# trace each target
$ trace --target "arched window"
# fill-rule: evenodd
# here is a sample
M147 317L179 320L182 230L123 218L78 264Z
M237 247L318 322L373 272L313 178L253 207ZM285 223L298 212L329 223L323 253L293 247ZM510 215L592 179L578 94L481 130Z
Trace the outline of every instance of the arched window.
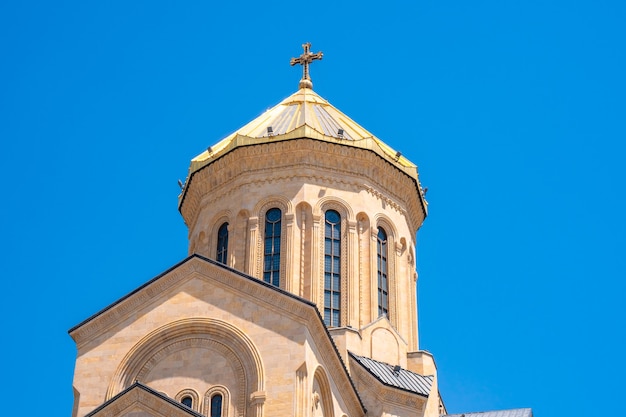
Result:
M210 417L222 417L222 408L223 398L222 394L217 393L219 394L216 394L211 397L210 406Z
M324 280L324 321L327 326L340 326L340 318L341 280L340 276L341 252L341 218L338 212L333 210L329 210L325 213Z
M197 409L199 398L196 392L191 389L184 389L177 394L176 393L175 399L188 408L193 410Z
M264 281L279 287L280 281L280 256L281 234L281 210L277 208L272 208L266 212L265 218L265 237L264 260L264 270L263 277Z
M388 316L389 306L389 301L388 294L389 296L388 281L388 248L387 235L383 228L379 228L377 239L377 275L378 297L378 316L384 315Z
M186 396L181 399L181 403L186 406L190 408L192 408L193 402L193 400L191 396Z
M228 223L226 222L220 226L218 232L217 251L216 256L216 260L224 264L227 264L228 235Z

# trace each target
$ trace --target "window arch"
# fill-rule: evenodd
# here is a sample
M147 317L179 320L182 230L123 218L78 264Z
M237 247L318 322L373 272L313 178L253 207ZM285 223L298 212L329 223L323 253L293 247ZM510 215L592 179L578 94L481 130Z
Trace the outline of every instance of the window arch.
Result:
M225 222L220 227L218 230L217 242L216 259L217 261L227 265L228 238L229 236L228 227L229 223Z
M281 223L282 213L279 208L270 208L265 215L264 262L263 277L264 281L276 286L280 286L280 262L281 240Z
M223 413L223 395L220 393L216 393L211 397L210 402L210 417L222 417Z
M199 397L197 393L192 389L184 389L177 394L176 393L175 399L187 407L195 411L196 411L199 403Z
M204 398L203 414L208 417L228 417L229 414L230 394L226 387L220 385L211 387L205 394Z
M324 255L324 321L327 326L340 326L341 304L341 216L336 210L328 210L325 214Z
M384 315L388 317L389 313L389 288L388 265L388 243L386 231L381 227L379 226L377 238L377 276L378 298L378 316Z
M181 399L181 403L186 406L190 408L194 407L193 406L193 400L191 396L186 396Z

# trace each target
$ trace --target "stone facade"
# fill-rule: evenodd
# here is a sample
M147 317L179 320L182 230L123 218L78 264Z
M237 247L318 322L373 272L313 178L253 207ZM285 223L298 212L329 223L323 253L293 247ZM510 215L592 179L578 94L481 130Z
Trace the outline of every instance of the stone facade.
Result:
M342 286L342 325L360 329L378 317L376 274L376 240L379 226L385 229L388 237L390 293L389 298L389 319L413 351L418 349L417 308L405 308L414 304L416 274L414 264L415 232L422 219L418 215L411 221L411 205L419 204L413 180L401 173L394 173L391 165L370 151L339 144L300 139L268 143L252 147L237 148L194 175L186 193L203 196L193 208L189 208L185 199L181 209L189 226L190 254L197 253L215 259L218 227L225 222L229 225L228 265L260 279L263 271L264 214L271 207L281 208L284 218L282 243L285 253L281 255L281 288L314 302L321 307L323 303L323 242L323 213L330 208L339 212L342 219L342 267L344 279Z
M431 355L419 350L416 295L415 236L428 211L417 175L418 169L305 87L270 113L247 126L286 126L279 135L258 136L244 130L194 160L179 200L179 209L189 229L189 258L69 331L78 348L74 379L75 401L73 416L162 415L212 415L212 400L217 394L222 402L220 416L437 416L444 411L437 387L436 369ZM354 360L351 354L373 359L380 366L431 376L426 392L412 390L401 381L386 381ZM279 232L269 250L268 211L280 209ZM331 243L325 216L331 210L339 215L336 240ZM263 280L270 257L275 256L276 286ZM347 126L333 135L312 129L310 125ZM303 113L310 105L319 119ZM219 236L218 230L227 231L227 241ZM328 288L334 272L336 288ZM191 407L178 406L188 400ZM331 309L336 321L329 321Z

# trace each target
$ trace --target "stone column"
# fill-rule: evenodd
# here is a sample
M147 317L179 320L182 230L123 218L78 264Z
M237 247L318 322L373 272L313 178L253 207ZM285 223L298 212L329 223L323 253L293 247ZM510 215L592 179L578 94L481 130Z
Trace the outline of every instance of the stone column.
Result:
M320 244L321 238L321 216L313 214L312 223L313 228L312 232L311 275L311 301L317 305L318 309L323 317L323 279L319 276L321 275L320 266L323 261L323 244Z
M235 239L233 239L234 235L234 228L230 221L229 221L226 228L228 233L227 252L226 264L230 267L233 267L235 257L234 255Z
M295 215L291 213L284 215L285 223L285 237L283 240L284 244L281 252L281 264L282 274L284 277L284 290L297 294L298 284L293 282L294 277L293 270L294 267L293 262L293 247L292 249L293 241L294 227L293 227Z
M363 319L364 315L363 302L364 302L363 293L363 267L364 257L362 243L363 225L362 221L358 220L357 231L358 235L357 238L358 250L357 254L358 262L358 299L359 319L357 323L357 328L360 329L365 324Z
M417 286L418 275L416 269L416 261L412 254L415 253L415 245L412 245L413 251L408 251L407 256L407 277L410 281L411 291L410 306L411 304L410 319L410 337L409 344L411 349L417 351L419 347L418 311Z
M405 324L409 321L407 316L406 309L401 307L405 304L407 294L404 294L405 289L404 284L405 276L400 275L401 269L403 246L395 241L388 243L388 254L389 258L388 263L389 306L391 324L402 334L405 328ZM402 289L399 288L402 284Z
M257 260L258 229L259 217L251 217L248 222L248 254L246 268L246 273L250 275L258 278L256 273Z
M348 256L347 271L347 284L348 294L347 301L348 305L346 307L348 312L346 325L358 328L359 308L360 301L359 298L359 282L358 269L359 271L358 258L359 250L358 245L357 222L353 221L348 221L348 252L346 255Z
M305 267L305 253L306 231L306 224L307 226L306 217L306 210L302 206L301 213L301 218L300 241L300 254L299 277L299 296L304 297L308 297L304 293Z
M370 236L370 277L367 278L370 280L370 313L368 322L378 319L378 282L377 278L378 274L377 257L377 248L378 228L372 226Z
M308 405L309 391L307 379L307 375L306 362L296 371L296 379L295 402L295 416L307 416Z
M263 391L256 391L250 395L250 406L249 408L251 417L263 417L264 405L266 398L266 393Z

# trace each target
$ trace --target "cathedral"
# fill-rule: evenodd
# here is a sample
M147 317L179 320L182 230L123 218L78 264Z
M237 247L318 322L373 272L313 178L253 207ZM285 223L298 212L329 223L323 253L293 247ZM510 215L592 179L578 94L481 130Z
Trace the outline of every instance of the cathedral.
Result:
M302 56L291 59L291 65L301 65L303 73L297 91L272 108L192 159L177 205L188 229L188 257L68 331L78 348L73 381L74 396L73 417L146 416L265 417L286 416L319 417L409 416L434 417L448 415L438 388L437 369L432 354L420 349L417 316L415 249L417 232L428 214L428 204L415 165L314 92L308 65L323 57L305 44ZM464 414L468 417L533 417L530 408Z

